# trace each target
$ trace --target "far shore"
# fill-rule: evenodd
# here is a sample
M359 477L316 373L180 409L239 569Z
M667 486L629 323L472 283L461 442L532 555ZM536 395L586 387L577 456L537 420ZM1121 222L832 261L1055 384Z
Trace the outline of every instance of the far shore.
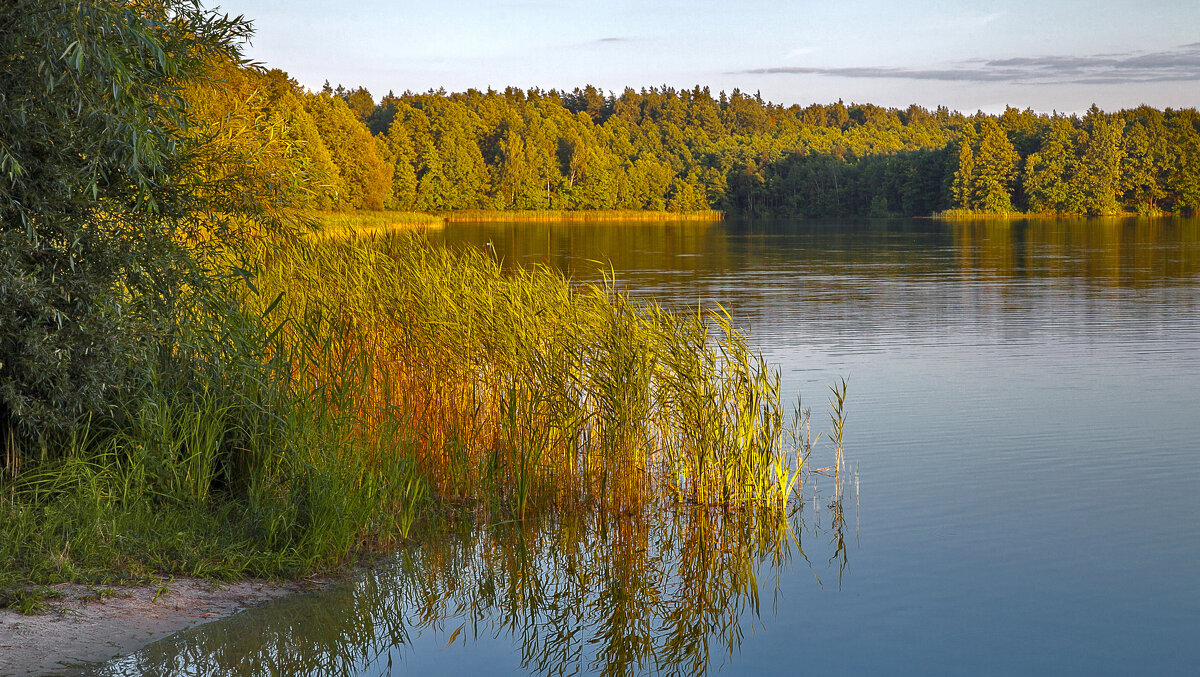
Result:
M719 221L725 218L724 212L714 210L673 212L669 211L637 210L527 210L523 211L491 210L458 210L433 213L450 222L492 221L628 221L632 220L649 221Z
M386 230L401 228L441 227L449 223L483 222L502 223L557 222L667 222L671 221L692 222L714 222L726 220L729 215L719 210L690 211L686 212L623 210L466 210L422 212L414 211L362 210L345 212L317 211L306 213L323 224L327 232ZM1148 214L1132 212L1098 215L1039 212L1016 212L996 213L949 210L932 214L910 217L895 215L882 217L846 216L841 218L880 220L903 218L946 221L990 221L1088 219L1167 218L1188 216L1169 212ZM765 215L747 215L747 219L772 218ZM806 218L782 216L777 218L795 218L802 221ZM827 216L816 220L827 221Z
M975 212L963 210L948 210L927 216L920 216L915 218L952 221L981 220L1048 220L1071 219L1103 219L1126 218L1160 218L1185 217L1188 215L1165 212L1153 213L1121 212L1095 215L1047 212L1005 212L1001 213Z

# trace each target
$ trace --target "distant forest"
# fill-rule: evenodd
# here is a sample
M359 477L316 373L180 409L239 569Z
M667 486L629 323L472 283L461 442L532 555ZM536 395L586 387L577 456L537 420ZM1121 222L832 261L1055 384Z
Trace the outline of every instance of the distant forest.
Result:
M1026 212L1044 214L1193 213L1200 209L1200 116L1195 109L1161 110L1145 107L1108 114L1094 107L1083 116L1047 115L1011 108L997 116L909 106L906 110L845 103L785 107L736 90L713 97L708 88L677 90L666 86L608 95L590 86L570 92L519 90L388 94L378 101L365 89L330 88L310 93L280 70L262 71L225 65L213 66L213 82L185 93L200 121L221 132L229 152L242 151L272 185L292 196L294 206L321 209L461 210L723 210L731 213L804 216L920 216L952 210L980 213Z

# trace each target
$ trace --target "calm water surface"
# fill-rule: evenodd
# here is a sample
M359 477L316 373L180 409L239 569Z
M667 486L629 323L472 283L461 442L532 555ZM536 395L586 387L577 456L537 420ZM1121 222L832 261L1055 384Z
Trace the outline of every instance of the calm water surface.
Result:
M558 266L580 280L597 278L597 260L611 266L620 287L670 306L722 303L751 330L752 339L824 426L828 383L849 379L848 459L858 469L858 501L837 520L821 497L811 499L787 521L696 513L638 516L617 524L484 525L399 554L394 567L320 595L295 598L178 635L98 670L102 675L161 670L213 674L267 671L364 674L721 673L730 674L1195 674L1200 655L1200 221L1175 219L946 224L940 222L651 224L453 224L436 237L454 245L491 246L506 262Z

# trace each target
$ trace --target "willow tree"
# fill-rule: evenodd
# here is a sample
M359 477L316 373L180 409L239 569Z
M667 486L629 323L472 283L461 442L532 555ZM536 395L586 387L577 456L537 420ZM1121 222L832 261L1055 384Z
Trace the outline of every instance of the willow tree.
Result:
M11 474L29 450L52 448L52 441L85 416L111 414L119 398L174 354L169 345L181 310L190 304L182 295L199 292L206 282L187 244L230 228L227 205L215 204L232 193L197 171L206 141L191 133L181 89L215 59L239 59L239 46L250 32L247 22L205 10L196 0L92 1L8 0L0 18L0 253L0 461Z

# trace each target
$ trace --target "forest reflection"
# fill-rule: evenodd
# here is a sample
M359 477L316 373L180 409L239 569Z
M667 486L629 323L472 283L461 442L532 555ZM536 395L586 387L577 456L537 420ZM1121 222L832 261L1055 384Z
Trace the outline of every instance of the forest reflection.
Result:
M969 221L957 223L953 229L955 249L961 253L961 268L1000 277L1076 277L1107 286L1139 286L1192 279L1200 274L1200 218L1135 218L1108 217L1096 219L991 221Z
M520 654L519 668L532 674L704 674L736 661L745 632L773 615L783 577L793 566L811 568L818 584L838 585L848 563L844 520L840 510L810 504L793 512L683 508L614 517L561 515L537 521L480 524L465 520L449 535L401 550L388 566L367 571L359 580L317 593L293 597L173 636L93 671L98 675L139 674L398 674L410 671L406 663L420 652L438 652L436 659L448 674L476 642L498 640ZM824 554L810 561L801 545L801 535Z
M610 267L617 271L643 271L645 284L672 283L675 276L803 266L807 271L837 273L868 266L878 275L931 275L954 270L980 278L1074 278L1108 286L1136 286L1194 279L1200 272L1200 218L1103 217L1099 218L961 220L903 219L804 221L781 219L731 219L724 222L602 223L454 223L433 236L446 242L493 248L498 256L512 264L544 263L581 279L591 279L599 269Z

